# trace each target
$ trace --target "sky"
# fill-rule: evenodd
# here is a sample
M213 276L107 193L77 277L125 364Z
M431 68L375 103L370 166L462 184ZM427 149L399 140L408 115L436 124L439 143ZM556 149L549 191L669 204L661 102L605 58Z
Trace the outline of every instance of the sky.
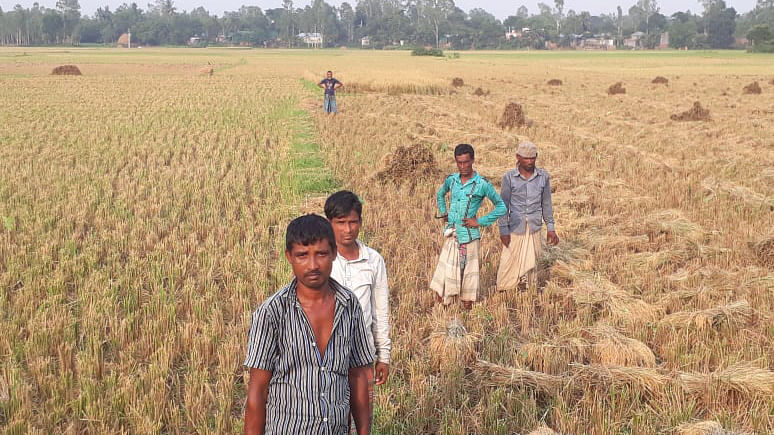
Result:
M265 10L281 6L282 0L175 0L174 3L180 11L185 10L189 11L201 5L212 14L222 16L224 11L230 11L237 10L242 5L258 6ZM493 14L498 18L503 19L510 15L514 15L519 6L526 5L531 15L538 12L537 1L504 0L455 0L455 4L466 12L473 8L482 8ZM594 15L614 12L619 3L626 12L629 7L636 3L636 0L565 0L565 12L573 8L576 12L588 11ZM694 12L700 12L702 8L698 0L660 0L661 14L670 15L675 12L690 10ZM100 7L107 5L113 10L124 2L131 4L132 0L80 0L82 14L91 15ZM745 13L754 8L756 0L726 0L727 5L736 9L738 13ZM26 8L31 6L35 0L0 0L0 6L5 11L13 9L15 4L20 4ZM56 0L38 0L39 5L51 8L55 7ZM310 4L311 0L294 0L294 6L301 7ZM133 0L143 9L147 9L147 4L154 0ZM339 5L342 0L325 0L330 4ZM553 0L544 0L545 4L554 5ZM356 4L358 0L349 0L349 4Z

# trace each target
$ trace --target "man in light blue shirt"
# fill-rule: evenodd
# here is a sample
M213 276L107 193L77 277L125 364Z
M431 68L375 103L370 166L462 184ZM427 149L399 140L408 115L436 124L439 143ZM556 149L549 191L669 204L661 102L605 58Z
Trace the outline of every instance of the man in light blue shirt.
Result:
M472 309L472 304L477 298L479 283L479 262L480 228L492 225L497 219L505 214L506 206L490 182L473 170L474 150L472 146L467 144L460 144L455 148L454 155L459 172L448 176L436 194L439 214L446 222L444 233L445 240L430 287L435 293L436 302L448 305L458 296L462 302L463 306L466 310ZM494 210L481 218L475 218L484 198L488 198L495 206ZM450 193L450 202L447 210L446 193Z
M537 155L537 146L530 142L521 142L517 149L517 167L504 175L501 188L501 196L509 212L499 220L500 235L504 248L501 256L497 280L497 289L503 291L515 288L525 290L527 285L535 285L537 262L542 250L541 231L543 222L547 223L547 244L557 244L559 239L555 231L555 225L552 207L550 177L548 172L535 166Z

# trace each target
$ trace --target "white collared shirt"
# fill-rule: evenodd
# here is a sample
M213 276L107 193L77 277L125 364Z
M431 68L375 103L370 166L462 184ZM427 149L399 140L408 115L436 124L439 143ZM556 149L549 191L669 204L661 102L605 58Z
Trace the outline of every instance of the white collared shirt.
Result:
M377 356L377 361L389 364L391 347L390 328L389 290L385 262L380 254L360 241L356 240L359 250L358 258L354 260L348 260L339 253L333 263L331 277L341 284L350 289L356 296L361 304L366 328L370 339L376 350Z

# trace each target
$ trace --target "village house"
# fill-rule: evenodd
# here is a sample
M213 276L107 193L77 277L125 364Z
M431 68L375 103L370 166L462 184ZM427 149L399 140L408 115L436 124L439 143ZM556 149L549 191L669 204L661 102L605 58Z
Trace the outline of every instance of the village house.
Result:
M309 47L314 48L321 48L323 45L323 38L321 33L313 32L315 33L300 33L296 36L300 39Z

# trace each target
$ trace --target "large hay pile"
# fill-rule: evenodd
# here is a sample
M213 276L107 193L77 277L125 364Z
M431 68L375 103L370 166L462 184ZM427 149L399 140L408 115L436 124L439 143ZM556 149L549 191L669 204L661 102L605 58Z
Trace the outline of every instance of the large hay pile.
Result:
M515 127L519 127L530 126L532 123L525 115L522 107L520 103L510 102L505 108L498 124L498 126L504 129L511 129Z
M752 245L751 247L756 256L758 262L764 266L774 268L774 233L772 233Z
M380 182L391 181L397 184L401 184L405 181L415 181L420 179L435 178L441 174L431 150L424 146L416 145L418 146L400 146L391 154L385 155L382 161L382 169L375 175Z
M623 87L623 83L621 82L617 82L609 87L607 91L609 95L621 94L625 94L627 89Z
M754 82L747 85L743 88L743 94L760 94L762 93L762 89L757 81Z
M652 81L653 84L663 84L665 85L669 83L669 80L666 78L662 76L656 76Z
M487 90L482 89L481 87L477 87L473 93L473 95L478 96L484 96L489 95L490 92Z
M463 79L459 77L455 77L452 81L452 86L455 87L460 87L464 86L464 81Z
M563 84L562 80L558 79L552 79L548 81L547 84L551 86L562 86Z
M75 75L79 76L83 74L77 66L73 65L63 65L54 68L51 73L53 75Z
M679 114L675 114L671 115L670 119L677 121L705 121L710 119L710 113L709 109L706 109L701 106L700 102L696 101L693 105L692 108L687 111L683 112Z

